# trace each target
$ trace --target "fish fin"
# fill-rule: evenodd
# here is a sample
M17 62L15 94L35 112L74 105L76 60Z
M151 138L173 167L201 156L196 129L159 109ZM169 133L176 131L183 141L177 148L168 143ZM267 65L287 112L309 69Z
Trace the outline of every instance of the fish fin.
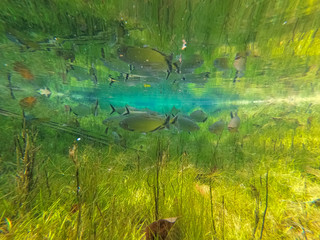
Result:
M205 122L208 118L207 116L202 122Z
M178 118L178 116L174 116L173 120L172 120L171 124L175 124Z
M110 115L114 113L116 111L113 105L111 103L110 105L112 109L112 110L110 114Z
M233 118L233 114L232 111L230 112L231 120Z
M128 106L126 106L126 112L122 115L126 115L130 114L130 112L128 108Z
M165 128L170 129L170 116L169 114L166 118L164 125L164 127L167 127Z
M167 70L167 72L166 81L169 77L171 72L170 70Z
M108 134L109 127L106 127L105 132L105 134Z

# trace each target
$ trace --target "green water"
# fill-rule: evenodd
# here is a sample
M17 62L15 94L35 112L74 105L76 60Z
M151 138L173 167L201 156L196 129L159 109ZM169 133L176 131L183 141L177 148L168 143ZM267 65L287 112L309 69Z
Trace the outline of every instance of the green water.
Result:
M174 225L180 234L173 234L165 239L320 239L319 219L320 177L319 151L320 71L320 2L315 0L231 0L177 1L161 0L122 1L100 0L0 0L0 187L0 239L142 239L147 225L157 220L172 217L179 217ZM206 115L200 122L190 119L190 114L196 110L202 110ZM221 119L224 125L218 135L209 129L211 125ZM233 128L230 112L239 116L241 122ZM111 114L113 106L121 112ZM125 115L125 105L132 112Z

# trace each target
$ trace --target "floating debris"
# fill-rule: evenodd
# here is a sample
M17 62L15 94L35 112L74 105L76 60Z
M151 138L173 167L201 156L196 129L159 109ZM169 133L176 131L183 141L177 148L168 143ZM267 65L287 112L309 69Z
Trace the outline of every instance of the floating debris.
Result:
M37 92L41 95L43 95L47 97L50 97L52 93L51 92L49 88L45 87L44 89L41 89Z
M34 97L30 96L31 97L27 97L20 100L19 105L24 109L32 109L35 105L37 101L38 100Z
M14 65L14 71L18 72L22 77L30 81L34 80L34 76L31 72L23 63L19 62L15 62Z

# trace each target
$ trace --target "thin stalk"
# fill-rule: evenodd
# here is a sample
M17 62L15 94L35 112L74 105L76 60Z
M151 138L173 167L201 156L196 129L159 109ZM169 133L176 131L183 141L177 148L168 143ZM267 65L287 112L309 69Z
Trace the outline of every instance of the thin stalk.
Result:
M260 240L262 239L264 227L266 214L267 213L268 203L268 172L267 170L266 179L266 206L264 211L262 225L261 229Z

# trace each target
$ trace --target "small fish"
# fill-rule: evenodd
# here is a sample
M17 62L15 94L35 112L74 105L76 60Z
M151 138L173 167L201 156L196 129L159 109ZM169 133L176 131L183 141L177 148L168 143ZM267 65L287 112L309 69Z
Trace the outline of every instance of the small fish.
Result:
M124 129L126 130L139 132L148 133L146 132L151 132L162 129L168 126L170 120L170 116L165 117L163 116L157 116L146 113L134 113L132 114L128 114L126 118L119 122L119 126Z
M244 74L246 67L247 53L237 53L236 58L235 56L234 64L233 64L236 70L236 74L234 78L233 83L235 83L237 79L242 77Z
M35 105L37 101L38 100L34 97L30 96L31 97L27 97L20 100L19 105L24 109L32 109Z
M15 62L14 65L14 71L18 72L22 77L30 81L34 80L34 76L31 72L23 63L19 62Z
M186 117L177 115L173 121L171 123L175 126L180 130L189 132L198 131L200 128L194 121Z
M198 122L204 122L206 121L208 117L206 113L201 110L197 110L195 111L190 114L190 118L195 121Z
M45 87L44 89L39 89L38 93L41 95L43 95L47 97L50 97L52 93L51 92L49 88Z
M237 112L235 112L235 116L234 117L232 112L230 113L231 115L231 119L228 125L228 130L231 132L238 132L238 129L240 125L240 119L237 115Z
M144 88L148 88L152 86L149 84L144 84Z
M219 135L223 132L225 125L225 124L223 120L218 120L220 121L217 121L211 125L209 126L209 130L212 134L213 133L217 135Z

